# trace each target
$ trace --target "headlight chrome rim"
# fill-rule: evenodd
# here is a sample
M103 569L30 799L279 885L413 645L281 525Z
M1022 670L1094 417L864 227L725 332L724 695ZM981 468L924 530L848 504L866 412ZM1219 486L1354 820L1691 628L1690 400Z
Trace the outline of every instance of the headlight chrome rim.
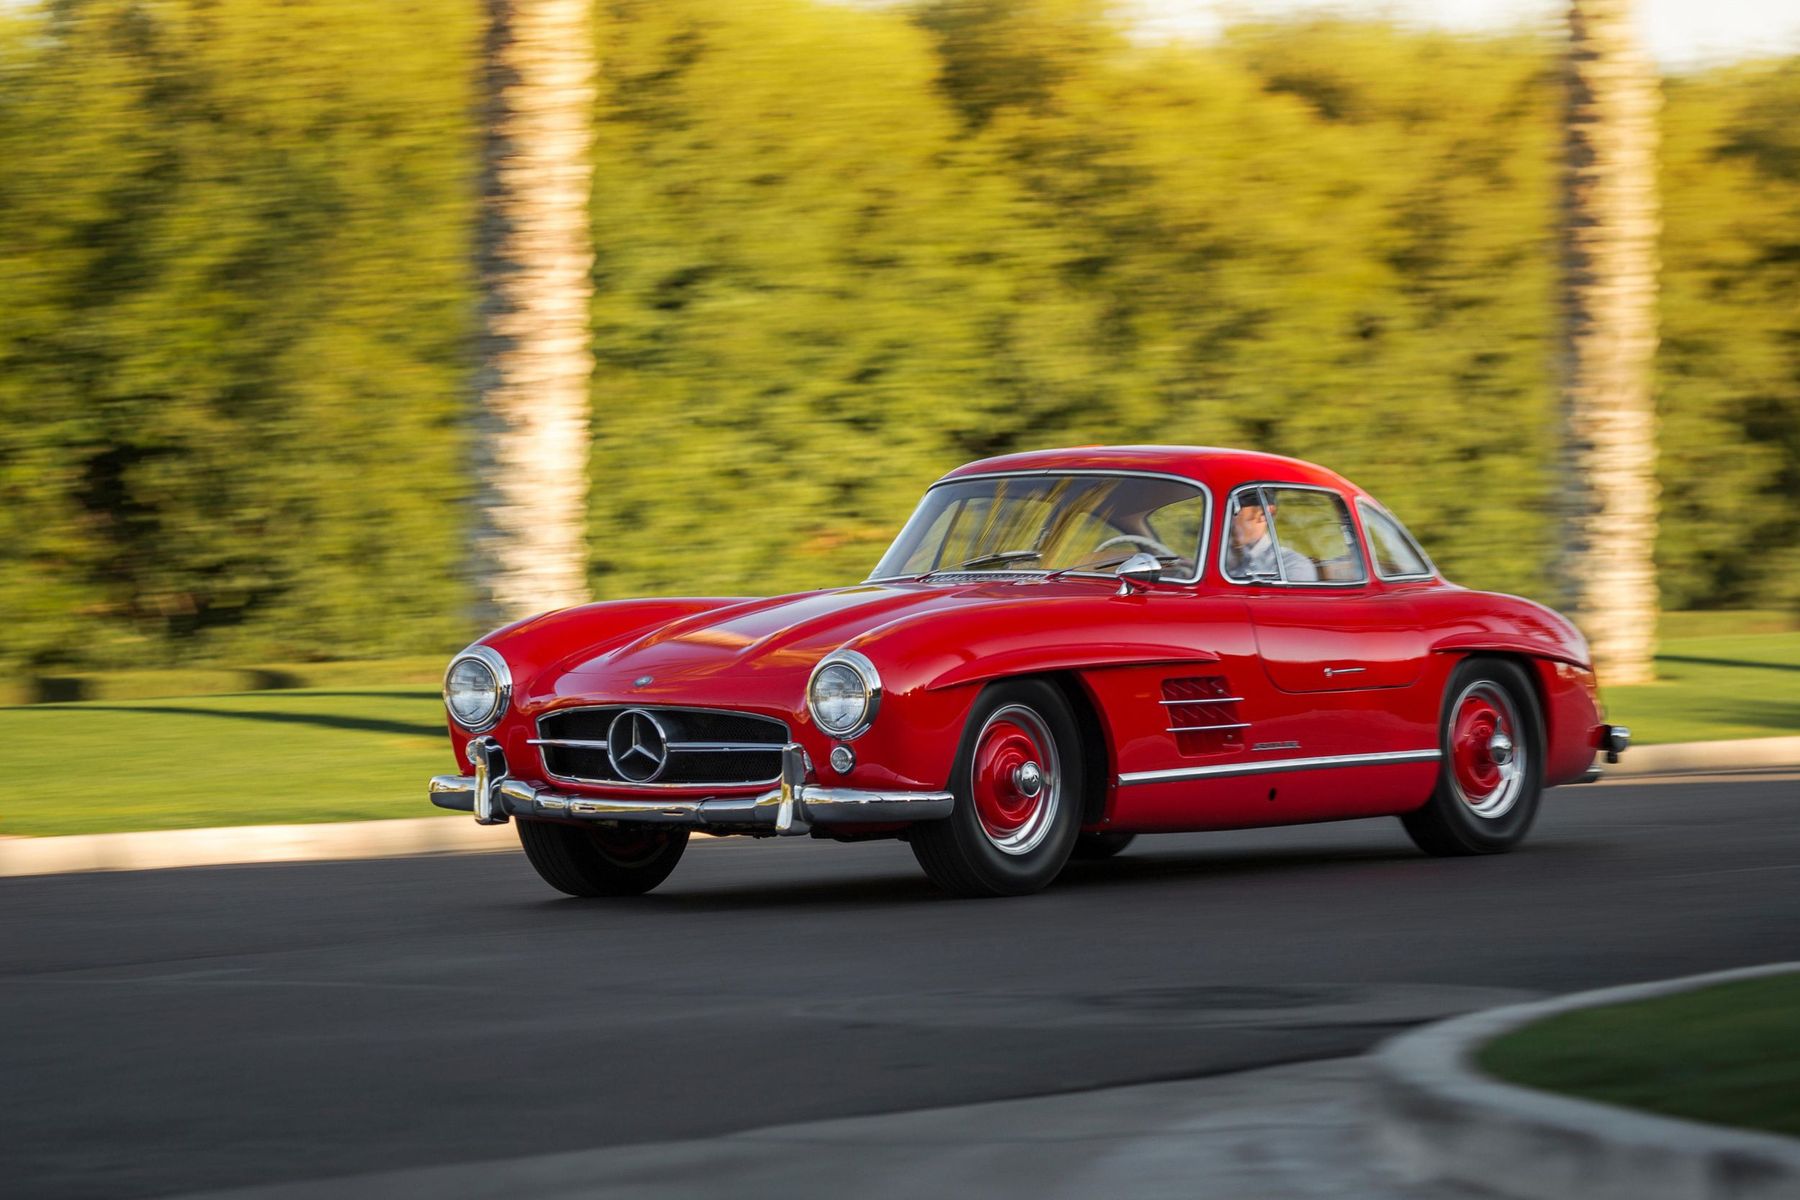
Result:
M503 656L489 646L478 644L469 647L455 655L446 668L442 693L446 711L451 719L462 729L475 734L485 733L496 726L509 708L513 682L509 667ZM479 662L491 672L495 681L494 701L488 713L477 723L466 723L450 702L450 683L452 675L460 663L471 660Z
M857 650L841 649L827 655L816 664L809 677L806 690L806 705L809 716L823 733L839 741L852 741L866 733L875 721L880 707L883 689L879 673L871 660ZM866 699L865 707L860 719L854 726L842 731L833 729L822 720L814 704L814 687L821 674L832 665L845 665L862 680Z

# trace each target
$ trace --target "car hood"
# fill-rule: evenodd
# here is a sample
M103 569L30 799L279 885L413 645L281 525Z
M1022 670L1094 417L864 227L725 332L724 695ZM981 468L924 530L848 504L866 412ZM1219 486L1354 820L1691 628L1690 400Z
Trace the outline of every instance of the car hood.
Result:
M872 584L733 603L672 621L641 637L594 654L577 654L544 673L534 691L539 699L576 695L624 697L643 702L691 697L695 681L705 680L709 692L726 681L764 695L782 694L798 700L807 676L821 657L891 623L923 615L1047 601L1064 596L1093 596L1106 582L1092 579L1047 580L1032 576L961 584L903 582Z

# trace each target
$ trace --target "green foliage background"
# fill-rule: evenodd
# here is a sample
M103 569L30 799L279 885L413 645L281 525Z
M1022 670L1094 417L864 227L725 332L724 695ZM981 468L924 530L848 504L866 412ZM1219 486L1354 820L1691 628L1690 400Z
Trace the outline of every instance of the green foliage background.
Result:
M759 593L860 579L931 478L975 456L1059 443L1148 441L1248 445L1325 461L1382 495L1459 582L1543 595L1550 542L1557 46L1542 36L1457 37L1335 21L1240 26L1206 47L1134 44L1089 0L951 0L878 10L797 0L595 0L601 86L596 117L592 563L596 594ZM442 651L466 635L461 572L475 140L469 119L481 17L474 0L409 0L372 9L356 0L61 0L0 10L0 660L37 668ZM1670 606L1800 605L1800 63L1787 59L1670 79L1665 86L1662 585Z

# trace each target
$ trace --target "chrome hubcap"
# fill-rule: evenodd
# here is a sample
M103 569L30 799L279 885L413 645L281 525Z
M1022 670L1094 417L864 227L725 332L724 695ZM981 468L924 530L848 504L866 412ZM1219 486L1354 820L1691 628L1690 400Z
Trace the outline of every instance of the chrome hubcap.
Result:
M1517 741L1522 725L1519 711L1507 689L1492 680L1478 680L1463 690L1451 707L1450 743L1446 753L1449 778L1458 798L1479 818L1493 820L1508 814L1523 793L1527 777L1525 757Z
M971 775L973 808L982 832L993 847L1006 855L1027 855L1039 847L1053 829L1062 798L1055 738L1041 715L1024 705L1010 705L993 712L976 736Z

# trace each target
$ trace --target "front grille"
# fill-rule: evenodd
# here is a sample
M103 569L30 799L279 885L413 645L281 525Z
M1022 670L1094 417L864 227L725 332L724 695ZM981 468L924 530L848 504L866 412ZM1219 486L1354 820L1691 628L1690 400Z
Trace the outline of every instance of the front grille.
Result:
M782 747L790 741L787 726L779 720L740 712L666 707L609 706L560 710L538 718L538 742L548 775L564 780L632 786L693 785L738 786L772 784L780 780ZM643 778L652 764L644 755L620 754L620 763L633 773L621 774L606 746L620 716L630 713L639 714L653 723L639 723L640 740L652 751L660 740L667 762L648 779ZM630 726L621 727L618 744L623 750L632 744Z

